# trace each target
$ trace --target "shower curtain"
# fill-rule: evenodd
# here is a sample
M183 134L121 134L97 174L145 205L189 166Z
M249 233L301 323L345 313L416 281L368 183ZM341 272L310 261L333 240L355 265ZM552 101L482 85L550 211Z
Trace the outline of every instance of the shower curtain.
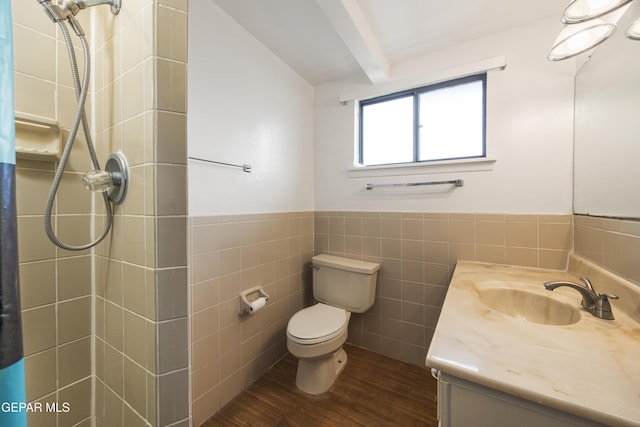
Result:
M11 6L11 0L0 0L0 427L23 427L27 425L26 420L27 407L25 385L19 290L16 205L15 200L15 124L13 78L13 56Z

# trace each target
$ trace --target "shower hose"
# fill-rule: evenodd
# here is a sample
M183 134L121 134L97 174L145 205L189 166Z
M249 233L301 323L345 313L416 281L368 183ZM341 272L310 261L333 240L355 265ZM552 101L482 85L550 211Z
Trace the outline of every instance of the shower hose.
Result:
M52 210L55 198L75 140L81 122L94 170L100 170L99 164L94 146L92 142L91 134L84 108L89 86L90 70L90 54L86 39L82 30L77 22L73 24L74 30L80 39L82 44L84 55L84 70L82 84L80 81L77 61L68 28L63 21L58 21L65 41L70 63L78 106L76 110L72 125L50 188L45 208L45 231L50 240L58 247L72 251L79 251L91 248L101 242L108 234L113 222L113 215L111 203L106 192L101 193L104 200L106 215L106 222L100 235L92 242L81 245L72 245L60 241L53 231L52 224Z

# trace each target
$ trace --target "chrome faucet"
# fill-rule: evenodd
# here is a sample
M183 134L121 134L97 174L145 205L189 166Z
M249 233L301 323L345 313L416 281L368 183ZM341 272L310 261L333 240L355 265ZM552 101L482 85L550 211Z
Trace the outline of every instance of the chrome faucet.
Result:
M601 294L596 292L590 281L586 278L580 278L585 285L585 287L572 282L564 281L553 281L544 283L544 287L548 290L552 291L557 288L563 286L569 287L581 293L582 297L582 306L590 313L594 316L603 319L610 320L614 320L614 318L609 300L610 299L618 299L619 297L615 295L606 293Z

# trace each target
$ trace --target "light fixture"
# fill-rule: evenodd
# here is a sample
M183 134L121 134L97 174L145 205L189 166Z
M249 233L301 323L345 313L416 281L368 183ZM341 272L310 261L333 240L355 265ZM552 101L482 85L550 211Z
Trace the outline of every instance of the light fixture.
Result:
M576 3L592 4L595 10L595 5L602 5L606 3L610 6L615 2L616 5L608 9L604 14L600 13L598 18L592 18L578 23L565 25L565 27L557 38L547 58L552 61L557 61L567 59L576 56L589 50L599 45L613 35L616 30L616 24L628 9L630 5L630 1L597 0L574 0L567 9L568 10ZM599 10L605 10L602 6Z
M579 24L575 24L565 27L556 40L553 47L549 53L547 58L552 61L557 61L567 59L578 55L600 44L610 37L616 30L615 25L598 20L595 20Z
M575 24L584 22L592 19L601 17L626 5L633 0L573 0L567 7L562 14L561 21L566 24Z
M626 37L633 40L640 40L640 18L638 18L628 29L625 34Z

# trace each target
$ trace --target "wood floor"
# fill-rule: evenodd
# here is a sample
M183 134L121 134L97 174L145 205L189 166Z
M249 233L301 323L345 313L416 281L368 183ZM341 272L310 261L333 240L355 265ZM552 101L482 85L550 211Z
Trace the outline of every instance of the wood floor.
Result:
M296 388L295 377L297 362L293 356L287 355L256 382L207 421L203 426L302 426L307 427L324 426L437 426L436 413L436 382L427 370L380 355L358 347L344 345L349 359L347 365L338 379L327 393L316 396L307 395Z

